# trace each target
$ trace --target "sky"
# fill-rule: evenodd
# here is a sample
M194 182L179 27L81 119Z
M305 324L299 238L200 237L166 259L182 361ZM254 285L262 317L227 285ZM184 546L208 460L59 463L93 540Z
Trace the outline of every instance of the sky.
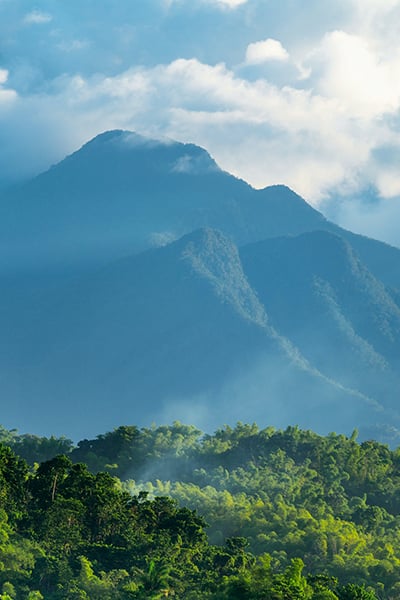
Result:
M0 0L0 185L28 177L49 167L102 131L120 128L159 138L167 137L204 146L222 167L259 188L276 183L288 185L327 216L345 226L400 246L400 75L400 0L117 0Z

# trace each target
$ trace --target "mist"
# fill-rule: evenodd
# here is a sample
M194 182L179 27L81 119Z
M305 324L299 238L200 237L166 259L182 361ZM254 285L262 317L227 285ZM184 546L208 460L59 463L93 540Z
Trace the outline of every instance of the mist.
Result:
M322 205L322 209L325 215L330 219L341 226L352 231L377 239L382 240L396 247L400 247L400 234L398 225L400 217L400 198L397 196L390 198L380 198L376 192L371 194L367 192L365 195L348 198L337 198L325 201Z

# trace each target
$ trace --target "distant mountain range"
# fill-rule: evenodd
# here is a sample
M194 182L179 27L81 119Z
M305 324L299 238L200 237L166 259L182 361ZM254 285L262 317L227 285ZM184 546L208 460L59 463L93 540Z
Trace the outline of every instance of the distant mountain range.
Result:
M0 328L0 392L4 400L1 420L5 426L43 433L65 433L77 439L121 424L187 420L207 429L239 420L284 426L295 423L324 433L333 430L348 432L358 426L362 434L396 442L400 423L400 249L338 228L284 185L257 190L220 169L206 151L194 145L150 140L129 132L111 131L100 135L47 172L3 194L0 200Z

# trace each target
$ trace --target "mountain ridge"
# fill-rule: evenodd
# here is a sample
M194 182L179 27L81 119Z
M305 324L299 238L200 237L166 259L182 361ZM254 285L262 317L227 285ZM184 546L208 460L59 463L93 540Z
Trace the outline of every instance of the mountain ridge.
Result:
M121 413L113 423L134 419L192 420L193 412L204 429L208 421L217 427L227 414L231 420L268 419L282 427L285 419L323 431L327 422L340 428L389 424L400 425L396 401L400 387L397 371L400 352L400 249L348 232L331 223L293 191L281 184L258 190L220 169L207 151L192 144L158 142L121 130L101 134L45 173L0 199L0 271L2 275L0 306L0 393L12 399L13 407L7 407L8 426L14 426L24 413L40 427L43 413L54 428L61 413L63 423L88 423L90 413L98 412L93 429L109 429L115 408ZM29 408L32 403L38 411L34 418Z
M34 397L39 419L51 397L57 404L64 426L77 427L76 420L85 423L87 410L95 398L97 412L96 423L115 423L123 417L127 420L133 409L136 417L148 415L178 418L192 403L200 416L217 426L228 410L231 419L242 420L251 413L260 415L265 412L275 419L280 411L302 423L311 422L321 430L323 421L315 411L316 406L332 411L333 406L340 407L340 413L330 420L342 428L354 421L354 413L363 414L363 418L385 410L376 401L326 376L306 360L291 341L274 328L254 289L250 286L235 245L223 233L204 228L165 246L122 259L61 290L50 301L47 296L33 307L34 322L22 321L18 336L24 365L22 372L17 350L16 365L9 364L8 370L15 373L23 404ZM25 348L36 348L34 364L26 352ZM114 416L115 406L109 400L114 396L118 397L118 417ZM141 399L147 399L144 410ZM10 331L16 334L15 323Z
M100 134L49 170L0 197L0 271L6 270L9 264L34 266L38 261L47 261L47 268L88 263L92 266L174 239L202 226L225 230L239 245L280 235L295 234L317 229L327 229L347 238L373 273L391 287L400 289L400 250L385 243L349 232L327 221L325 217L289 188L280 184L257 190L245 182L221 170L206 151L193 144L154 141L121 129ZM186 169L173 171L173 165L186 157L188 152L205 157L205 163L213 166L202 171Z

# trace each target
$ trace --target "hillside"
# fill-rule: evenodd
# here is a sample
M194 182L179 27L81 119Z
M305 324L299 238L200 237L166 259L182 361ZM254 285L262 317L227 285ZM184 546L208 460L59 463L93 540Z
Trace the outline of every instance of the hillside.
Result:
M380 281L375 278L360 260L348 242L339 236L321 231L317 231L294 237L274 238L240 248L240 254L248 280L264 305L274 327L293 342L308 360L323 372L349 386L354 386L367 394L388 399L392 391L399 388L395 378L398 371L400 354L400 309ZM397 408L394 400L392 408Z
M0 392L7 400L2 417L6 426L60 434L68 430L75 438L134 419L141 423L184 418L206 428L255 418L282 426L294 423L326 433L331 427L348 433L356 426L369 431L374 426L378 437L387 425L400 426L398 407L400 250L339 229L284 185L257 190L220 169L206 151L192 144L150 140L129 132L113 131L101 134L48 171L0 197L0 270L2 277L0 301Z
M193 230L204 227L218 228L232 236L240 243L270 236L301 232L321 226L325 219L295 194L282 186L258 192L244 182L221 170L206 151L194 145L150 140L129 132L113 131L100 135L48 171L9 193L1 202L0 245L3 269L11 266L9 262L63 266L79 262L97 264L173 240Z
M327 431L326 417L329 413L329 427L347 431L352 427L393 419L384 413L385 405L354 389L349 389L329 378L302 355L294 344L271 325L266 307L259 301L264 299L249 285L236 246L222 234L213 230L200 230L170 244L116 262L49 294L40 295L31 301L24 313L3 321L3 338L1 342L3 372L2 387L10 395L20 394L21 403L9 408L8 412L25 427L39 428L44 413L54 432L60 434L69 429L75 437L135 416L141 423L162 419L192 418L199 424L216 427L229 416L229 422L251 418L268 419L281 426L289 421ZM387 377L384 360L378 359L379 374ZM35 412L28 411L28 403L34 402Z

